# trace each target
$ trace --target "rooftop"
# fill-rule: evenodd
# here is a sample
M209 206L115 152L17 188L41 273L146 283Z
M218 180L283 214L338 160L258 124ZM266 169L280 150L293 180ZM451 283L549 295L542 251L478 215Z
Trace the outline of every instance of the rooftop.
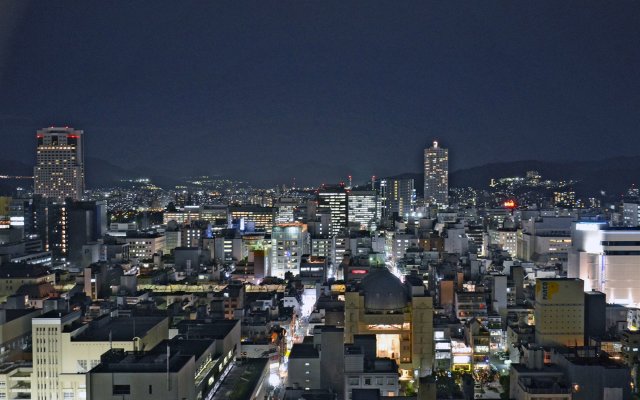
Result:
M261 378L269 361L267 358L259 358L257 359L249 359L235 365L231 370L215 394L212 400L249 400L253 392Z
M159 372L163 373L167 371L167 356L166 352L148 352L144 353L138 352L126 352L122 349L111 349L102 356L101 363L90 371L90 374L122 372L133 373L135 372L140 373ZM169 372L175 372L179 371L195 356L191 355L184 355L176 352L169 355Z
M319 354L316 348L312 344L298 343L292 346L290 356L289 354L289 359L313 358L319 358Z
M52 274L47 267L40 265L35 265L24 263L5 263L0 266L0 278L5 279L28 278L38 278L47 276Z
M148 316L142 317L138 316L126 317L111 317L107 316L90 322L89 327L71 340L79 342L84 341L90 342L109 341L129 341L136 337L142 337L159 324L166 319L166 317L154 316ZM69 328L64 331L69 331L74 328Z
M180 335L182 335L189 339L200 339L204 338L215 339L223 339L228 336L231 331L240 323L239 320L234 320L218 319L216 320L181 320L176 326Z

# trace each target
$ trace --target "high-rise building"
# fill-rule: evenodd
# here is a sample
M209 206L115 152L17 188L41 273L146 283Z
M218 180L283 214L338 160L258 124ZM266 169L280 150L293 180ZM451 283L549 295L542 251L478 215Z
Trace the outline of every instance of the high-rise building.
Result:
M324 186L319 190L317 199L318 203L317 208L317 212L320 213L328 211L330 212L330 219L329 236L333 237L346 230L347 228L348 212L347 198L348 194L343 185L337 186Z
M355 225L361 230L375 230L376 226L376 222L380 217L380 202L377 193L374 191L353 191L349 193L348 200L348 220Z
M84 132L67 127L61 128L49 127L37 131L37 150L36 165L34 169L34 193L63 202L67 198L78 200L83 197L85 183L84 162L84 154L82 140Z
M405 217L413 211L415 196L414 179L408 178L404 179L400 178L390 178L381 181L381 193L384 200L384 219L387 220L393 218L395 214L400 217Z
M640 302L640 279L637 272L640 261L640 228L634 227L610 227L607 223L589 222L579 222L572 225L572 248L568 255L568 276L582 279L585 283L585 291L597 290L606 294L607 300L612 303L636 307Z
M433 146L424 150L424 198L426 203L430 205L436 205L439 207L446 207L448 204L448 149L440 147L438 142L434 140Z

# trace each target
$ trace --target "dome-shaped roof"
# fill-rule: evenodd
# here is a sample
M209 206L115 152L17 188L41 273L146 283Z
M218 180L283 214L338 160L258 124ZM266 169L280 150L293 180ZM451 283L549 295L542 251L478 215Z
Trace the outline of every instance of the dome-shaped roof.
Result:
M394 311L400 311L406 307L408 302L408 296L406 288L400 280L384 267L372 268L368 275L361 281L361 290L364 296L364 305L366 310L371 311L381 311L385 312Z

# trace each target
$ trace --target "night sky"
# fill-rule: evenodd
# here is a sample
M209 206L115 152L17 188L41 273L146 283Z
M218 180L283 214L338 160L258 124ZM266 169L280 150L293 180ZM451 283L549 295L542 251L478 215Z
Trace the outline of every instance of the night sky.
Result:
M86 131L87 157L101 158L127 168L157 164L159 172L225 174L259 183L269 180L309 182L352 174L358 182L373 174L380 176L421 170L422 148L436 138L450 150L453 170L496 161L530 159L550 160L597 159L620 155L640 155L640 1L471 1L467 2L349 1L164 2L98 1L1 1L0 8L0 158L34 162L35 130L48 125L69 125Z

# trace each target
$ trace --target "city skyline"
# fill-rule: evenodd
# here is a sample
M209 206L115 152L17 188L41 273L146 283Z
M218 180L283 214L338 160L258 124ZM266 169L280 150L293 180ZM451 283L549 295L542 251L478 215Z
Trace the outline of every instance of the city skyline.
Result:
M477 399L640 400L640 152L636 138L640 120L640 2L515 2L279 1L241 2L166 1L138 2L3 0L0 11L0 399L53 400L380 400L400 398L410 400Z
M636 146L618 146L631 141L640 122L637 115L639 50L632 39L640 35L636 22L640 6L631 2L556 7L554 2L539 2L510 7L498 3L460 8L429 3L382 4L364 8L361 3L319 5L315 4L267 3L252 10L239 4L210 6L189 2L177 12L170 3L159 3L152 14L142 4L115 8L100 3L63 7L42 3L3 2L3 30L0 34L0 136L13 139L3 145L2 158L12 160L29 160L34 130L44 126L74 126L87 132L88 156L107 160L118 166L135 169L161 159L155 169L182 175L209 173L265 183L271 176L325 183L340 177L386 176L419 170L420 152L434 138L455 151L450 161L451 171L492 162L529 159L552 160L590 160L623 155L639 155ZM299 142L313 147L314 153L297 150ZM146 24L134 23L144 16Z

